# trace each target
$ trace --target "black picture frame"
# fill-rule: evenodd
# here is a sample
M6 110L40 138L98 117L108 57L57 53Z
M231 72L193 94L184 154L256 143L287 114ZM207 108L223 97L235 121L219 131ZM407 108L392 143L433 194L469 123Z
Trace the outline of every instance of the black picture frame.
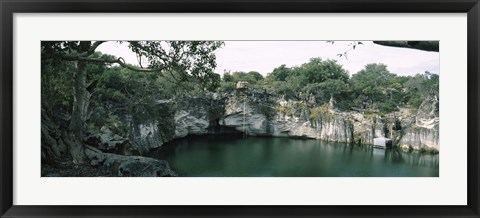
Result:
M480 48L479 43L480 5L478 0L410 0L406 1L392 0L333 0L258 0L254 1L240 0L139 0L101 0L97 1L85 0L0 0L1 20L1 38L0 45L1 51L0 70L1 91L0 138L0 217L149 217L271 217L275 216L290 217L414 217L479 217L479 148L478 116L479 96L479 74ZM353 13L400 13L411 12L434 13L468 13L468 26L468 173L468 193L467 206L322 206L131 206L21 206L13 205L13 159L12 155L13 145L13 115L15 111L13 104L13 13L83 13L81 12L98 13L139 13L156 13L187 12L200 13L204 12L241 13L249 12L276 13L280 12L311 13L336 13L340 12Z

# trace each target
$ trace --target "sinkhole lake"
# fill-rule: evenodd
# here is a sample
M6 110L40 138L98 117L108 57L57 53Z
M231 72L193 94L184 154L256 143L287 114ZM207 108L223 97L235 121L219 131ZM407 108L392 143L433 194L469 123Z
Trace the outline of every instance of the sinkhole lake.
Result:
M153 151L147 156L167 160L172 168L181 176L192 177L439 177L439 155L424 154L417 152L405 152L394 149L379 149L368 146L350 146L346 144L307 139L250 137L244 139L240 136L210 136L189 137L182 139L176 140Z

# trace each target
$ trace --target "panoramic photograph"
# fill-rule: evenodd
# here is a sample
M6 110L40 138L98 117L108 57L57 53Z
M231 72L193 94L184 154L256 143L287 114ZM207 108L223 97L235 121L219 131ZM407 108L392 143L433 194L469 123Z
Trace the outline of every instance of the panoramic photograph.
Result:
M439 41L331 41L41 41L41 177L48 177L439 177L439 80L440 74Z

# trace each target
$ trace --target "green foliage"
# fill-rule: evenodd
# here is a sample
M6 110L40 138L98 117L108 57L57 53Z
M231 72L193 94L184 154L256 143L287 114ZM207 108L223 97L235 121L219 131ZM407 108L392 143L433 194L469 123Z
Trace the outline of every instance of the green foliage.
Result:
M396 103L390 100L388 100L384 102L377 102L374 106L374 108L378 109L380 112L385 113L389 113L398 110L397 105Z
M425 98L415 93L413 94L409 97L408 104L410 105L411 109L413 109L415 110L419 108L421 104L425 99Z
M230 81L231 82L222 82L220 85L219 91L223 93L229 93L235 91L236 84L235 83Z
M404 79L396 75L389 72L386 65L382 64L368 64L360 71L352 76L351 80L353 92L355 96L354 103L364 109L380 110L383 113L388 113L393 111L397 111L399 106L401 106L405 103L405 94L401 84Z
M217 89L221 92L231 92L235 90L237 82L241 81L245 81L249 83L249 87L254 88L263 88L265 87L265 83L263 83L264 78L261 74L255 71L251 71L247 73L245 72L234 72L232 73L228 72L224 73L222 80L219 83L219 89Z
M328 104L325 103L320 106L309 109L310 119L311 120L316 120L320 118L329 118L331 117L331 113L330 113Z
M283 115L287 116L291 116L292 114L292 108L285 106L277 105L276 107L276 111L283 114Z
M347 72L339 65L334 61L328 60L324 61L318 58L312 58L309 62L300 66L289 68L284 65L275 68L272 73L268 74L264 81L266 87L274 90L279 94L284 96L288 99L300 99L310 102L313 98L317 104L323 104L328 102L333 98L335 108L346 111L350 110L354 107L363 109L367 111L378 111L382 113L389 113L397 110L401 107L409 107L413 109L417 109L427 96L438 96L438 75L427 72L413 76L398 76L389 72L386 65L382 64L369 64L363 69L349 78ZM310 111L311 115L315 111Z
M332 95L336 95L347 90L348 72L333 60L323 60L319 58L312 58L309 62L296 67L288 68L284 64L276 68L269 74L267 76L266 80L270 83L272 88L285 97L290 98L298 97L298 93L303 93L305 98L313 94L319 101L329 99Z
M113 67L108 69L102 74L97 77L99 84L94 93L97 98L102 101L113 101L119 103L126 103L129 99L138 98L142 98L149 95L153 94L158 87L148 79L148 75L144 73L134 72L124 68L120 67Z
M272 84L273 89L276 89L277 93L284 96L288 99L289 98L293 98L296 96L297 92L292 86L292 84L288 82L282 81L274 81Z
M405 81L404 86L407 91L408 95L407 96L408 102L411 108L416 110L427 97L432 96L437 96L438 98L439 92L439 77L437 74L433 74L427 71L423 74L417 74L412 77L408 77L408 80Z
M98 107L96 108L95 108L91 116L90 121L88 124L89 129L95 130L99 130L101 127L105 126L109 128L114 133L122 136L127 134L129 130L128 126L124 125L126 124L120 120L120 118L111 111L107 110L103 107Z
M292 112L296 113L293 115L300 116L304 114L306 114L308 113L308 109L307 105L303 102L294 102L291 107L292 107Z
M311 108L310 111L310 119L315 120L319 118L319 108L315 107L316 108Z
M224 82L233 82L233 78L231 74L229 72L225 72L223 75L222 80Z
M153 92L151 90L161 90L158 86L161 82L155 81L160 77L167 77L179 87L183 87L181 83L187 83L190 91L193 85L195 90L216 91L220 84L220 75L212 73L216 66L216 57L214 51L225 44L220 41L129 41L128 46L138 57L148 61L148 70L124 63L119 66L112 66L112 63L122 63L123 59L94 51L103 42L83 41L41 41L42 60L47 60L42 63L42 75L47 75L42 78L42 85L47 89L57 77L63 80L57 83L64 84L68 87L72 87L71 81L75 67L75 63L80 57L87 60L87 86L98 83L104 90L97 91L105 98L117 101L122 101L139 93L148 95L153 93L158 97L157 91ZM60 75L57 69L49 69L53 62L54 66L67 65L72 66L68 73ZM45 89L44 98L52 97L56 94L49 90ZM179 91L169 86L171 93L161 93L166 95L175 94ZM84 87L91 92L95 87ZM71 91L63 92L71 96ZM117 43L128 43L123 40ZM126 72L133 70L137 73ZM71 98L66 102L72 102ZM56 101L54 105L60 105ZM150 73L144 71L152 71Z
M321 105L318 109L318 111L322 114L328 114L329 112L329 106L326 104Z
M42 57L57 57L42 59L42 91L42 107L71 111L73 107L73 75L76 69L76 62L63 60L60 55L75 55L87 53L89 58L105 61L87 62L87 83L85 88L92 94L91 111L101 107L104 111L95 111L92 116L95 127L105 123L114 124L115 119L110 116L111 108L123 108L133 113L140 108L149 113L159 113L155 106L158 99L169 99L177 95L202 96L207 92L235 92L236 82L247 81L250 88L271 91L286 98L302 102L289 107L268 105L261 110L270 117L277 112L289 116L296 113L311 119L316 119L324 114L328 114L328 102L332 99L335 108L346 111L354 107L384 113L396 111L401 107L417 109L428 96L438 96L439 76L428 72L411 76L398 76L389 72L385 64L368 64L360 71L350 77L348 72L334 60L323 60L315 57L300 66L288 67L283 64L276 68L264 78L260 73L254 71L226 73L221 77L213 72L216 66L214 51L222 46L223 42L209 41L143 41L129 42L129 48L139 56L148 60L148 67L153 72L139 72L134 70L138 66L112 64L117 58L113 56L90 51L94 42L88 41L44 41L41 45ZM220 112L215 109L211 114L215 119Z
M91 44L89 41L42 41L41 43L41 47L42 53L51 54L67 53L71 54L80 53L86 51L90 48Z
M221 79L220 75L215 73L210 74L206 75L201 79L203 87L203 88L208 91L213 92L215 91L220 87Z
M286 81L286 80L289 76L291 73L291 69L286 67L286 65L284 64L274 69L267 77L271 77L273 80L278 81Z
M223 82L232 82L236 84L237 82L241 81L245 81L249 83L250 84L256 84L260 81L264 79L262 75L259 73L255 71L251 71L247 73L245 72L234 72L230 74L231 73L225 73L223 77Z
M128 131L128 126L125 125L124 122L120 121L120 119L115 115L111 113L110 113L105 117L103 125L107 126L108 127L112 130L113 133L120 135L126 135L126 134Z
M199 79L211 79L209 74L212 74L216 66L216 57L214 51L221 47L224 43L220 41L129 41L129 47L133 52L149 61L149 68L163 70L172 70L179 73L179 78L182 80L190 76Z
M305 75L303 77L308 79L308 81L305 81L305 84L312 83L319 83L324 82L328 80L339 80L346 81L348 78L348 73L343 69L341 65L339 65L333 60L329 60L323 61L319 58L313 58L307 63L298 68L296 74Z
M73 83L72 76L75 69L75 64L68 62L60 62L53 60L42 60L41 69L41 99L42 107L46 107L51 110L52 109L59 109L65 111L71 110L72 106L73 98L72 89Z

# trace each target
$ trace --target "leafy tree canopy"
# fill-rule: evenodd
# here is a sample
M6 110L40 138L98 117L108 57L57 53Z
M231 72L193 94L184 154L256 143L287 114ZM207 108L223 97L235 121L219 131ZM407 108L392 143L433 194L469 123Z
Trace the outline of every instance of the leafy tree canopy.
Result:
M41 45L42 55L42 59L55 59L63 61L85 61L90 63L117 64L130 70L144 72L156 72L167 71L179 73L175 78L179 79L185 79L189 76L200 78L210 78L216 66L216 59L214 51L222 46L225 43L218 41L123 41L117 43L128 43L129 48L141 59L147 59L149 64L146 68L126 64L122 57L116 58L110 55L106 55L101 57L93 57L96 48L101 45L104 41L42 41Z

